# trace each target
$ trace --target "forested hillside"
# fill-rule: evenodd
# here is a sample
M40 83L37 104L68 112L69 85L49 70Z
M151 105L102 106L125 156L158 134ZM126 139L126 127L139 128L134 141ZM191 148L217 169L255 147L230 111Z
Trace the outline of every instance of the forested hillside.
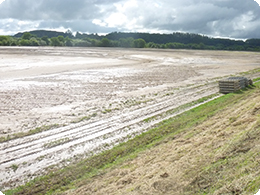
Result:
M64 46L87 47L113 47L136 48L151 48L174 49L198 49L217 50L260 51L260 39L235 40L219 38L215 38L197 34L175 32L171 34L134 33L113 32L106 35L90 34L84 34L77 32L74 36L71 31L63 32L40 30L36 30L34 31L19 33L13 36L0 36L0 46Z
M61 36L65 37L69 36L67 37L72 38L74 37L71 31L69 31L69 30L64 33L64 32L53 31L41 30L33 30L35 31L30 31L29 33L36 36L37 37L42 37L47 36L49 38ZM23 36L24 32L21 32L16 34L12 37L21 38Z

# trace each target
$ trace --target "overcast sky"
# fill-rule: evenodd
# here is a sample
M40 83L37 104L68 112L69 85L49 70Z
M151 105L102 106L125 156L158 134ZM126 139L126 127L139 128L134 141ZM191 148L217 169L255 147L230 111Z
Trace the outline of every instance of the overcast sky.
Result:
M252 0L4 0L0 0L0 34L4 35L8 34L11 35L17 33L31 30L42 29L66 31L68 29L74 32L78 31L86 33L107 33L116 31L121 32L139 32L162 33L182 32L197 33L217 37L242 38L260 38L260 7L256 1Z

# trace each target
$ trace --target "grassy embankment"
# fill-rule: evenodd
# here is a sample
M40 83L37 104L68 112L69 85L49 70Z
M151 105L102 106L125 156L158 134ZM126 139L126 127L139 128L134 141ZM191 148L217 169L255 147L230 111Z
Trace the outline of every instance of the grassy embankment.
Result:
M136 158L140 152L156 147L166 142L170 142L185 134L185 139L188 139L195 135L190 131L201 124L209 121L215 116L223 111L234 107L243 101L250 101L252 97L260 96L260 83L256 83L254 87L232 94L228 94L186 112L174 118L164 121L149 131L140 135L133 139L119 145L110 150L81 161L77 164L52 172L45 176L36 179L25 185L13 190L5 192L6 195L13 194L48 194L57 193L76 188L89 183L95 176L103 174L109 170L119 166L126 161L130 161ZM236 123L234 127L239 129L233 137L229 137L228 141L213 150L209 157L208 162L198 165L195 170L185 173L187 181L193 180L189 184L182 189L183 194L212 194L222 188L223 185L229 184L230 188L229 194L253 194L260 186L260 177L258 168L260 164L260 151L258 147L255 147L259 140L260 134L260 113L255 106L256 102L252 102L252 107L254 114L254 124L249 128L243 128L243 123L238 120L239 116L223 116L229 118L230 124ZM240 186L236 187L232 185L233 181L238 181ZM218 158L214 158L214 153L218 153Z

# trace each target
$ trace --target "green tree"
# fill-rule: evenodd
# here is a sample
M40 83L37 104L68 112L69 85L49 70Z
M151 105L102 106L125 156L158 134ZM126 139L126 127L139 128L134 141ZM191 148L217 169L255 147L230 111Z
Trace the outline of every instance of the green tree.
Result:
M62 46L62 45L59 39L57 38L59 37L52 37L51 40L51 46Z
M32 37L29 42L30 46L39 46L39 44L38 40L34 37Z
M78 39L80 40L76 40L74 43L75 46L78 47L90 47L91 45L91 43L85 40L84 40Z
M206 47L206 45L204 43L200 43L199 46L200 49L205 49Z
M119 47L119 41L115 41L111 40L113 41L110 40L110 47Z
M152 42L149 42L147 45L148 48L155 48L155 46L156 44Z
M50 43L50 41L48 37L47 36L43 36L41 39L46 42L47 45L51 44Z
M74 46L73 45L73 44L71 39L67 39L65 42L65 46L70 47Z
M134 47L134 38L130 37L128 38L120 38L119 41L119 45L120 47L124 47L129 48Z
M22 39L19 41L19 45L22 46L30 46L30 41L26 39Z
M47 45L46 41L45 41L41 39L39 41L38 39L39 46L47 46Z
M25 32L22 36L21 38L26 40L30 40L30 39L32 36L32 34L28 32Z
M103 47L109 47L110 45L110 40L107 38L103 38L101 41L100 46Z
M61 35L60 35L56 38L58 38L60 42L64 43L65 42L65 38Z
M140 38L141 39L138 39L134 40L134 47L137 48L144 48L146 44L145 40Z
M95 39L91 39L91 46L94 47L98 46L99 45L99 41Z
M11 40L9 36L0 36L0 46L9 46L11 44Z
M11 42L10 46L17 46L17 43L15 42Z

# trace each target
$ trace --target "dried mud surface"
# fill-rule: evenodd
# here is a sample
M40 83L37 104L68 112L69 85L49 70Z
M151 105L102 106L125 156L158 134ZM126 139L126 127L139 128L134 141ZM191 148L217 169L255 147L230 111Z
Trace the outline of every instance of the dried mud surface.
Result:
M48 167L54 165L65 166L75 159L80 158L111 147L115 144L126 140L144 131L153 125L173 115L161 115L179 106L218 92L217 82L219 78L255 69L260 67L260 57L258 53L248 52L204 51L174 50L158 50L142 49L138 50L124 49L88 48L45 48L0 47L0 137L6 137L19 132L27 132L38 127L56 125L53 129L33 135L13 140L0 144L0 189L6 189L14 187L44 173ZM145 120L158 115L162 116L152 120ZM251 75L255 77L260 75Z

